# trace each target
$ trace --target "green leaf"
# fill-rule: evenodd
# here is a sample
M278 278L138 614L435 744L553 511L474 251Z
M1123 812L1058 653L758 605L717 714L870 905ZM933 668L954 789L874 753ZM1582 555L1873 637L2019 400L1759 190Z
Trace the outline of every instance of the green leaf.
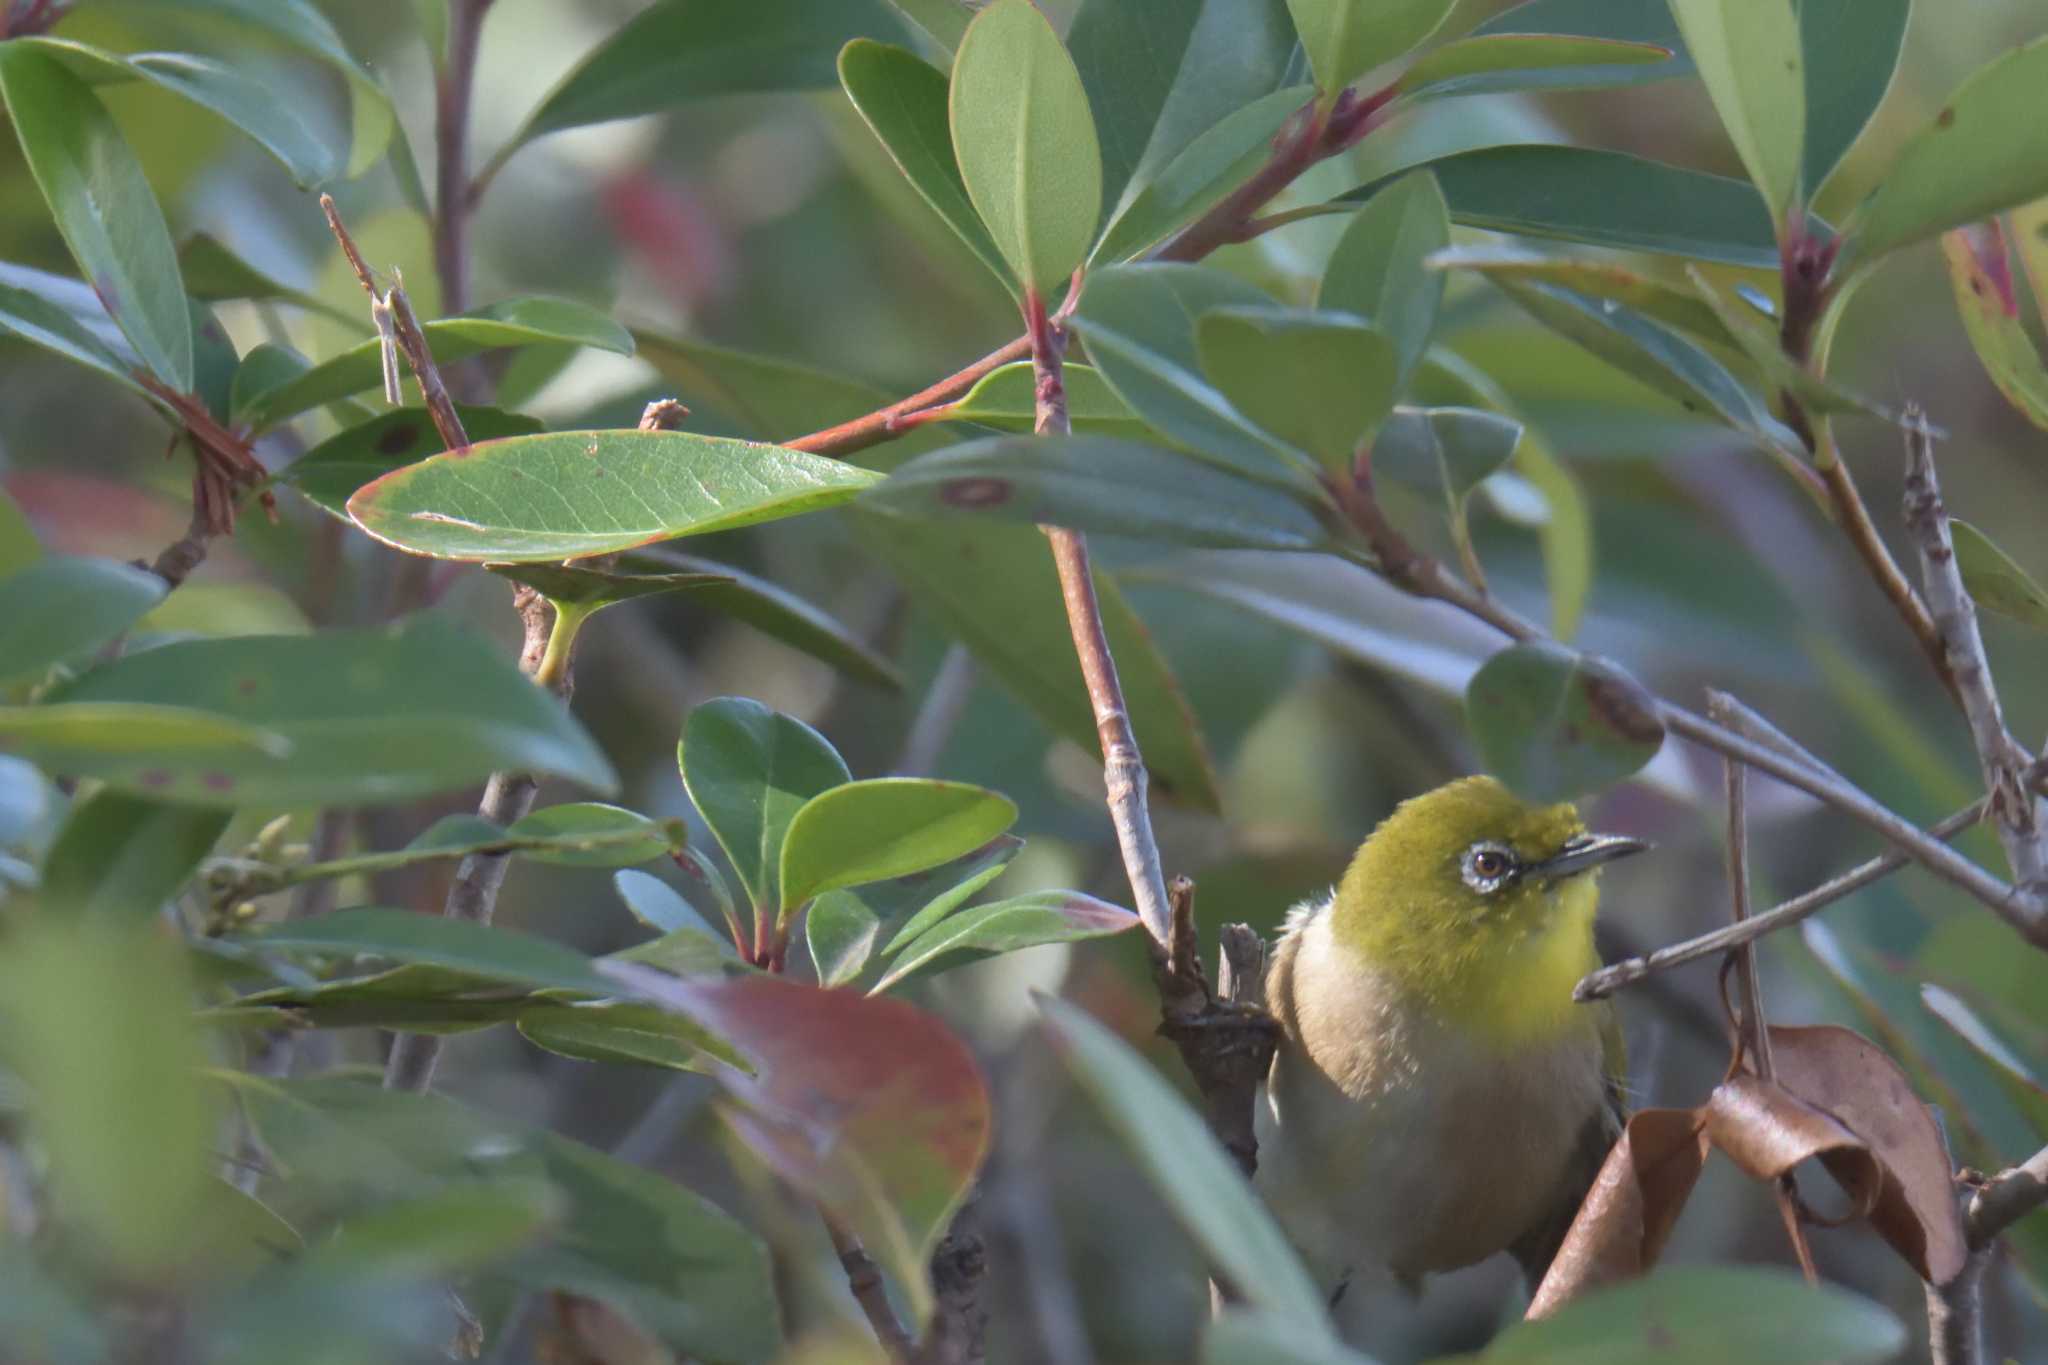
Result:
M848 890L833 890L816 897L805 915L806 940L820 986L828 989L843 986L858 977L872 954L881 923L872 911Z
M943 864L979 848L1007 830L1017 820L1017 806L1002 795L970 784L915 778L882 778L846 783L819 793L791 817L781 851L781 902L786 912L826 891L895 878Z
M1883 99L1898 66L1912 0L1796 0L1805 78L1805 139L1802 177L1809 196L1817 193L1856 141Z
M956 49L973 15L967 0L888 0L891 5L932 39L938 46L949 54Z
M248 423L251 410L267 392L298 379L312 369L312 362L296 350L281 344L266 342L255 346L237 367L231 379L229 397L229 419L234 426Z
M626 870L614 873L614 889L637 920L662 934L695 933L720 941L708 917L666 883L648 873ZM715 867L693 850L683 849L677 863L693 879L730 927L737 928L731 896Z
M134 376L140 363L91 293L79 282L0 262L0 335L11 335L91 369L138 394L148 393ZM90 307L78 306L72 290L84 292Z
M854 631L809 601L776 584L738 568L662 547L630 552L620 558L622 567L666 569L711 576L693 590L692 602L741 621L768 636L874 686L898 691L904 683L893 663L861 639Z
M775 446L675 431L608 430L535 434L483 442L391 472L354 493L347 505L352 519L378 540L416 554L472 561L545 561L620 551L671 538L756 524L838 505L880 478L856 466Z
M131 149L90 88L48 51L23 43L0 43L0 87L26 159L72 255L111 316L157 378L177 392L191 391L194 379L192 330L175 251L159 205Z
M1521 424L1511 419L1475 409L1449 408L1397 408L1378 433L1371 452L1374 475L1388 474L1433 492L1440 490L1455 526L1462 526L1471 493L1484 481L1502 469L1512 457L1524 431Z
M1273 143L1287 123L1313 99L1313 87L1295 85L1274 91L1230 111L1196 135L1154 174L1131 182L1133 191L1120 207L1113 208L1111 219L1092 253L1091 261L1108 264L1136 258L1193 222L1223 200L1271 156Z
M0 971L0 1056L28 1091L28 1124L49 1167L50 1201L42 1213L110 1274L141 1283L162 1283L188 1273L192 1229L208 1194L217 1122L212 1089L199 1083L199 1070L208 1060L194 1024L183 949L152 921L138 917L88 919L42 915L21 917L11 927Z
M1401 359L1395 340L1364 318L1330 312L1265 307L1221 309L1201 316L1196 330L1204 374L1251 420L1291 445L1308 451L1339 478L1349 474L1357 450L1391 410L1399 388Z
M550 1003L525 1006L515 1018L519 1032L537 1046L561 1056L590 1062L655 1066L671 1070L711 1074L728 1065L743 1064L731 1044L686 1019L652 1006L614 1001L598 1003Z
M1802 165L1805 147L1805 79L1799 19L1790 0L1669 0L1689 51L1719 115L1751 179L1765 198L1774 222L1783 222L1803 204Z
M477 1270L549 1232L562 1211L557 1194L542 1180L453 1181L425 1196L348 1217L331 1237L309 1251L309 1265L334 1276L357 1270L396 1278L443 1276Z
M2039 38L1996 57L1969 77L1941 106L1934 120L1906 142L1883 179L1850 218L1838 268L1845 270L1850 260L1872 261L1898 248L2048 194L2048 121L2038 117L2040 94L2048 80L2048 38Z
M399 125L391 101L372 70L352 56L331 23L311 0L169 0L125 0L130 5L159 9L180 8L216 13L264 31L287 44L330 64L346 78L350 90L352 122L351 144L344 178L355 179L369 170L392 144Z
M1776 1268L1672 1264L1655 1269L1643 1278L1576 1298L1547 1319L1512 1324L1483 1354L1489 1365L1615 1365L1653 1358L1674 1365L1705 1365L1739 1359L1751 1365L1806 1365L1823 1359L1848 1365L1889 1360L1906 1347L1907 1335L1896 1318L1882 1306L1832 1285L1808 1287L1794 1272Z
M949 124L947 75L907 50L859 38L845 46L838 59L839 80L856 109L915 190L1000 280L1010 281L1013 275L971 200L954 155Z
M778 912L787 904L780 884L786 837L796 813L812 798L852 780L845 763L826 739L805 723L744 698L724 697L699 704L686 719L677 756L685 786L758 910Z
M369 1027L440 1034L461 1033L512 1020L535 1000L532 987L510 985L490 975L432 965L412 964L321 982L306 981L247 994L226 1005L200 1013L205 1022L258 1027L338 1028ZM214 951L233 950L241 960L255 954L260 945L220 939L210 941ZM304 977L304 971L273 955L266 963L278 977Z
M901 38L903 26L879 0L783 0L772 6L725 5L708 10L696 0L657 0L593 50L543 99L512 146L564 129L654 113L713 96L831 88L836 56L849 41L864 37Z
M1540 254L1517 248L1489 246L1454 246L1433 254L1425 264L1434 271L1469 270L1491 280L1527 280L1558 285L1589 298L1614 300L1647 317L1729 350L1741 349L1715 310L1695 293L1652 278L1627 267L1602 260Z
M768 356L732 350L641 330L634 333L638 356L654 367L685 401L715 409L731 421L739 434L766 441L784 441L861 416L888 404L899 395L868 384ZM915 448L924 435L912 431L881 450Z
M364 311L345 311L314 295L285 285L252 266L215 237L201 232L187 237L177 252L187 292L194 299L207 302L230 300L278 300L325 316L358 333L367 333L371 326Z
M1035 378L1031 362L1025 361L999 367L981 378L969 391L948 407L947 416L953 420L974 422L1008 431L1029 432L1035 428ZM1092 366L1072 364L1061 367L1070 425L1076 433L1092 432L1141 438L1151 429L1131 412Z
M1724 330L1757 368L1769 388L1792 393L1810 413L1860 412L1887 421L1899 420L1890 410L1850 391L1833 380L1816 375L1785 353L1776 330L1761 322L1752 309L1726 301L1697 267L1687 266L1687 274L1697 292L1717 316Z
M1314 463L1251 423L1201 374L1196 335L1197 318L1220 307L1271 306L1271 298L1250 284L1215 269L1183 264L1138 264L1092 271L1074 322L1087 344L1089 357L1106 382L1140 418L1202 460L1285 488L1314 489Z
M1941 241L1958 310L1972 346L1992 381L2011 404L2037 426L2048 427L2048 368L2021 320L2006 236L1998 218L1945 232Z
M860 899L894 933L883 948L884 954L893 954L957 909L1003 874L1025 841L1006 834L961 859L921 873L886 882L870 884L848 893Z
M964 515L1059 526L1177 544L1312 551L1332 548L1338 540L1321 504L1196 463L1187 456L1152 446L1100 436L986 438L917 457L862 497L862 505L893 516L923 519Z
M0 748L13 750L55 774L100 777L118 785L127 774L130 788L151 791L172 784L172 768L152 765L203 765L222 777L235 765L284 760L295 748L287 736L204 709L136 702L83 702L46 704L0 707Z
M92 86L143 80L216 114L261 145L286 169L300 189L315 189L338 176L345 165L346 150L330 145L298 115L295 92L280 88L249 69L233 67L208 57L178 52L141 53L126 57L81 43L55 38L26 38L18 41L36 46L58 58L76 75Z
M1281 1314L1305 1326L1328 1328L1323 1298L1261 1201L1203 1123L1159 1073L1124 1042L1075 1005L1056 999L1040 1000L1052 1042L1074 1076L1182 1226L1200 1246L1216 1276L1237 1290L1251 1306Z
M632 599L689 590L731 581L712 574L679 573L661 574L620 573L568 564L530 564L486 565L489 570L502 578L530 587L553 603L581 610L586 614Z
M1045 944L1086 940L1124 932L1140 923L1135 914L1125 908L1073 891L1044 891L951 914L901 948L889 970L872 988L877 995L949 953L962 952L993 955Z
M1778 259L1773 221L1751 187L1737 181L1615 152L1567 146L1513 145L1462 152L1429 161L1453 221L1467 226L1775 270ZM1378 187L1370 184L1333 200L1336 209L1368 199ZM1814 220L1810 231L1825 227Z
M2048 631L2048 594L2023 568L1978 529L1965 521L1951 520L1956 565L1973 600L1979 607Z
M1654 699L1634 679L1611 662L1546 642L1517 644L1490 657L1468 683L1465 700L1467 722L1487 770L1529 801L1570 800L1620 781L1647 765L1662 745L1665 731Z
M188 302L194 341L195 380L193 392L202 402L206 411L217 421L226 424L231 422L231 401L235 380L239 377L240 359L233 343L211 309L197 302Z
M40 561L42 557L42 548L19 503L0 486L0 575L12 575Z
M1439 28L1453 7L1454 0L1287 0L1308 59L1325 101L1384 63L1412 51Z
M335 804L391 801L459 788L500 770L552 773L606 791L617 784L609 763L557 701L522 676L496 645L431 614L382 629L184 641L129 655L53 691L50 705L20 709L28 714L75 712L85 703L187 709L216 728L206 747L186 757L153 745L125 754L111 737L96 758L85 747L50 763L54 770L99 776L118 788L156 799L202 805ZM254 734L254 741L226 749L223 731Z
M104 788L74 805L46 856L41 871L40 901L48 910L65 915L101 915L148 921L181 889L226 830L230 812L149 802Z
M1317 293L1317 309L1351 313L1370 320L1397 348L1399 380L1405 381L1428 346L1444 288L1442 274L1425 268L1425 261L1450 245L1450 227L1447 207L1432 175L1418 170L1391 183L1374 195L1348 225L1332 251Z
M1293 29L1281 0L1090 0L1078 10L1067 41L1094 116L1103 156L1103 201L1116 216L1190 145L1231 116L1270 95L1284 78L1294 45ZM1312 92L1303 90L1291 102L1299 108Z
M609 969L639 994L741 1045L753 1073L727 1068L718 1075L736 1103L726 1118L753 1153L850 1227L903 1291L918 1323L931 1312L928 1257L985 1158L992 1124L987 1086L968 1048L937 1019L899 1001L821 989L766 975L676 980L623 966Z
M2009 1011L1996 1010L1989 1000L1980 1000L1976 1006L1943 987L1929 983L1919 988L1923 1006L1988 1063L2017 1107L2039 1126L2048 1116L2048 1088L2027 1055L2040 1053L2037 1040L2023 1037Z
M123 633L166 596L168 585L153 573L114 560L53 555L0 580L0 685L36 680L57 664L80 659Z
M864 546L891 569L916 604L931 611L993 677L1055 733L1099 755L1099 741L1063 607L1057 576L1043 536L1033 528L965 521L919 522L860 513L853 518ZM1131 716L1156 795L1201 810L1218 810L1218 785L1204 740L1172 669L1129 605L1112 574L1098 566L1094 583Z
M1470 36L1439 46L1415 61L1394 85L1404 99L1419 99L1512 91L1525 88L1553 89L1576 83L1606 84L1604 68L1648 65L1669 62L1673 54L1668 47L1606 38L1540 33L1502 33Z
M1088 100L1073 62L1048 21L1029 0L994 0L970 25L957 53L950 83L949 105L953 147L967 192L997 248L1027 292L1048 297L1082 263L1095 236L1102 209L1102 163Z
M486 980L535 988L568 990L595 996L616 995L618 987L600 974L584 954L539 937L504 928L432 914L393 909L351 908L314 917L267 925L235 933L235 941L282 953L347 960L359 957L446 968Z
M1279 1313L1234 1307L1210 1321L1203 1335L1200 1365L1373 1365L1373 1361L1339 1343L1324 1326L1300 1321Z
M564 866L617 868L637 865L662 856L681 843L663 824L631 810L601 803L587 802L562 804L536 809L507 828L508 838L560 840L563 848L536 847L522 855L535 861ZM582 841L591 841L592 847L576 847Z
M1595 301L1554 285L1499 279L1495 283L1537 320L1699 415L1711 414L1764 447L1802 458L1804 450L1799 438L1769 413L1763 402L1708 353L1682 336L1610 299Z
M278 481L297 490L329 514L347 520L346 502L359 489L383 475L443 452L445 447L424 406L397 409L344 429L301 456L280 475ZM542 431L539 420L486 407L457 407L465 430L474 443Z
M1673 54L1667 63L1652 65L1618 65L1524 73L1513 88L1530 89L1636 85L1694 75L1694 66L1667 4L1640 4L1633 0L1525 0L1478 25L1471 36L1587 37L1662 47Z
M456 317L423 322L421 327L432 355L440 367L491 349L566 342L623 355L633 355L632 335L603 313L565 300L535 297L502 301ZM373 338L332 357L286 383L251 400L246 418L259 432L310 409L380 387L382 378L379 342ZM409 374L403 381L410 391L417 389Z

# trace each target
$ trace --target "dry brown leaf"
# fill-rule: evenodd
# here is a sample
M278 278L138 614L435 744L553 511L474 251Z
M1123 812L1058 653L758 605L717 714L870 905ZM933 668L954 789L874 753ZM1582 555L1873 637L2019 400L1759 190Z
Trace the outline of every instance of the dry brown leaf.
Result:
M1820 1159L1855 1204L1854 1217L1864 1215L1875 1205L1883 1178L1881 1166L1864 1141L1841 1121L1777 1084L1744 1072L1718 1086L1703 1109L1708 1140L1753 1179L1773 1183L1809 1159Z
M559 1290L550 1295L554 1321L540 1329L534 1356L541 1365L677 1365L675 1356L627 1315L599 1300Z
M1961 1271L1967 1258L1967 1246L1948 1152L1936 1120L1896 1063L1878 1047L1849 1029L1833 1026L1771 1028L1776 1079L1785 1090L1839 1120L1869 1148L1883 1175L1869 1218L1879 1233L1926 1281L1943 1285Z
M1590 1289L1638 1276L1655 1263L1702 1169L1707 1149L1697 1110L1649 1109L1634 1114L1610 1152L1528 1309L1527 1318L1543 1318Z

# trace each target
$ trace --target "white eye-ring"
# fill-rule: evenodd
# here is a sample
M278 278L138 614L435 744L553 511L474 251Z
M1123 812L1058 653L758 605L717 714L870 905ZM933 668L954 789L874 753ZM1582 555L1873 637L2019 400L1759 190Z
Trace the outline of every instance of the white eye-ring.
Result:
M1520 871L1519 861L1511 848L1493 841L1482 841L1467 849L1461 859L1461 876L1467 886L1482 894L1490 894L1499 890L1514 879Z

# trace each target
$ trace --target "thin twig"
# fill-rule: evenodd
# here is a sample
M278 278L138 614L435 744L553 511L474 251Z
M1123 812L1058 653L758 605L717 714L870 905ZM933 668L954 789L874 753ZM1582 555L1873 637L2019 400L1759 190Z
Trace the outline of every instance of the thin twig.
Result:
M892 1365L915 1365L915 1347L888 1301L885 1283L878 1267L854 1233L821 1207L821 1215L846 1277L848 1287Z
M474 77L482 23L494 0L451 0L447 7L446 57L436 75L436 213L434 247L445 313L459 314L468 307L469 266L467 230L471 207L468 191L467 149Z
M1988 1248L2013 1222L2048 1205L2048 1148L2043 1148L2022 1164L2001 1172L1984 1183L1970 1198L1965 1213L1966 1232L1972 1249Z
M1967 720L1986 785L1991 819L2017 884L2030 890L2048 885L2048 823L2041 819L2025 776L2031 758L2006 729L1993 675L1986 656L1972 600L1962 580L1933 458L1933 437L1917 404L1905 413L1907 460L1904 497L1905 523L1919 556L1925 593L1958 699Z

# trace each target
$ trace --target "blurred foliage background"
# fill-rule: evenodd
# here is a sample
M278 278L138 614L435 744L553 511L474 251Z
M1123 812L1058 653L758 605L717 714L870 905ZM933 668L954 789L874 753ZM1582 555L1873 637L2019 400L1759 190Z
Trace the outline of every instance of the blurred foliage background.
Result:
M809 97L738 97L549 137L513 156L484 199L474 229L474 301L541 292L580 300L651 332L794 361L896 397L1015 336L1011 302L912 192L837 91ZM1621 660L1656 691L1684 701L1709 683L1735 692L1894 809L1927 824L1980 789L1964 726L1844 540L1798 487L1761 455L1539 328L1482 282L1455 274L1439 338L1496 377L1584 486L1593 576L1576 642ZM1315 641L1201 589L1158 547L1098 545L1181 680L1217 776L1221 813L1155 802L1168 871L1195 876L1204 924L1241 918L1270 931L1293 900L1321 891L1392 802L1474 767L1458 696L1486 637L1448 611L1337 591ZM828 512L690 547L750 567L818 602L896 664L900 689L854 680L680 597L621 607L584 634L574 705L627 778L622 802L654 815L691 815L672 761L681 716L705 697L745 694L816 723L864 776L899 768L950 637L859 542L847 516ZM1103 944L1045 948L951 974L921 993L981 1048L1001 1093L1000 1154L983 1199L1014 1208L1068 1266L1105 1359L1185 1360L1203 1304L1194 1254L1044 1058L1029 991L1060 990L1142 1042L1156 1018L1135 935ZM1900 1054L1943 1110L1960 1159L1999 1167L2041 1146L2048 1106L2014 1091L1921 1005L1920 986L1940 983L1992 1014L2040 1060L2048 1023L2040 963L1990 914L1912 870L1831 908L1815 929L1767 938L1761 953L1775 1020L1850 1022ZM1919 400L1948 435L1942 465L1949 507L2048 577L2040 514L2048 440L2002 401L1967 345L1935 243L1896 257L1848 309L1832 373L1887 405ZM813 1270L784 1287L799 1322L852 1314L821 1236L726 1164L704 1079L572 1063L498 1028L452 1038L441 1087L480 1106L615 1148L743 1211ZM52 549L146 558L183 532L188 478L144 404L45 353L0 342L0 477ZM266 272L355 316L362 304L314 206L258 149L210 115L138 84L102 92L148 169L178 237L208 232ZM928 771L992 786L1018 800L1028 847L1002 889L1064 884L1127 899L1092 757L1050 732L995 679L979 670ZM399 558L288 496L274 525L252 513L153 625L227 634L369 621ZM1609 953L1685 938L1726 919L1716 761L1674 742L1652 770L1599 800L1593 824L1654 840L1659 851L1607 875ZM1429 106L1430 135L1478 142L1541 135L1741 175L1696 81L1597 92L1466 98ZM677 355L644 346L640 358L525 353L501 375L506 400L558 427L630 424L648 397L679 394L704 432L753 432L756 417ZM2032 4L1921 5L1890 95L1816 211L1839 214L1963 75L2041 26ZM629 0L499 0L487 23L476 88L475 155L487 158L566 68L640 7ZM1709 962L1623 995L1639 1099L1686 1106L1712 1086L1726 1057ZM1759 896L1794 892L1876 851L1870 835L1761 777L1752 797ZM628 921L601 872L523 865L506 887L497 920L597 951L625 942ZM1496 1264L1434 1286L1418 1310L1390 1309L1375 1345L1390 1361L1478 1343L1519 1301L1507 1267ZM415 147L431 149L432 81L409 0L352 0L323 8L392 89ZM1766 1193L1713 1167L1678 1230L1674 1259L1789 1260ZM422 315L438 309L427 228L384 168L335 192L374 265L399 265ZM1994 1279L1990 1320L2008 1355L2048 1362L2048 1234L2036 1217ZM1211 259L1287 297L1307 297L1343 219L1303 221ZM0 139L0 258L69 274L66 253L12 139ZM1989 615L1983 626L2016 734L2048 732L2048 638ZM1920 1319L1920 1287L1865 1231L1817 1234L1822 1273ZM1541 616L1546 590L1534 533L1493 509L1475 527L1496 591ZM1895 545L1902 450L1896 430L1850 415L1837 426L1870 505ZM82 7L57 32L119 49L173 45L188 16L118 4ZM229 303L218 312L240 348L277 336L318 357L351 338L340 325L300 311ZM1368 181L1408 135L1399 125L1306 177L1280 208ZM465 570L445 605L516 647L505 583ZM290 71L314 120L346 116L339 82L285 51L249 47L245 60ZM315 1038L330 1060L375 1061L383 1039L363 1032ZM467 803L452 799L363 834L383 847ZM388 889L420 909L440 903L431 874ZM827 424L793 395L782 437ZM303 448L274 437L258 453L277 468ZM1452 31L1502 7L1478 2L1458 11ZM1963 842L1974 857L1998 857L1981 831ZM884 467L903 458L899 444L860 457ZM1246 560L1241 584L1282 569Z

